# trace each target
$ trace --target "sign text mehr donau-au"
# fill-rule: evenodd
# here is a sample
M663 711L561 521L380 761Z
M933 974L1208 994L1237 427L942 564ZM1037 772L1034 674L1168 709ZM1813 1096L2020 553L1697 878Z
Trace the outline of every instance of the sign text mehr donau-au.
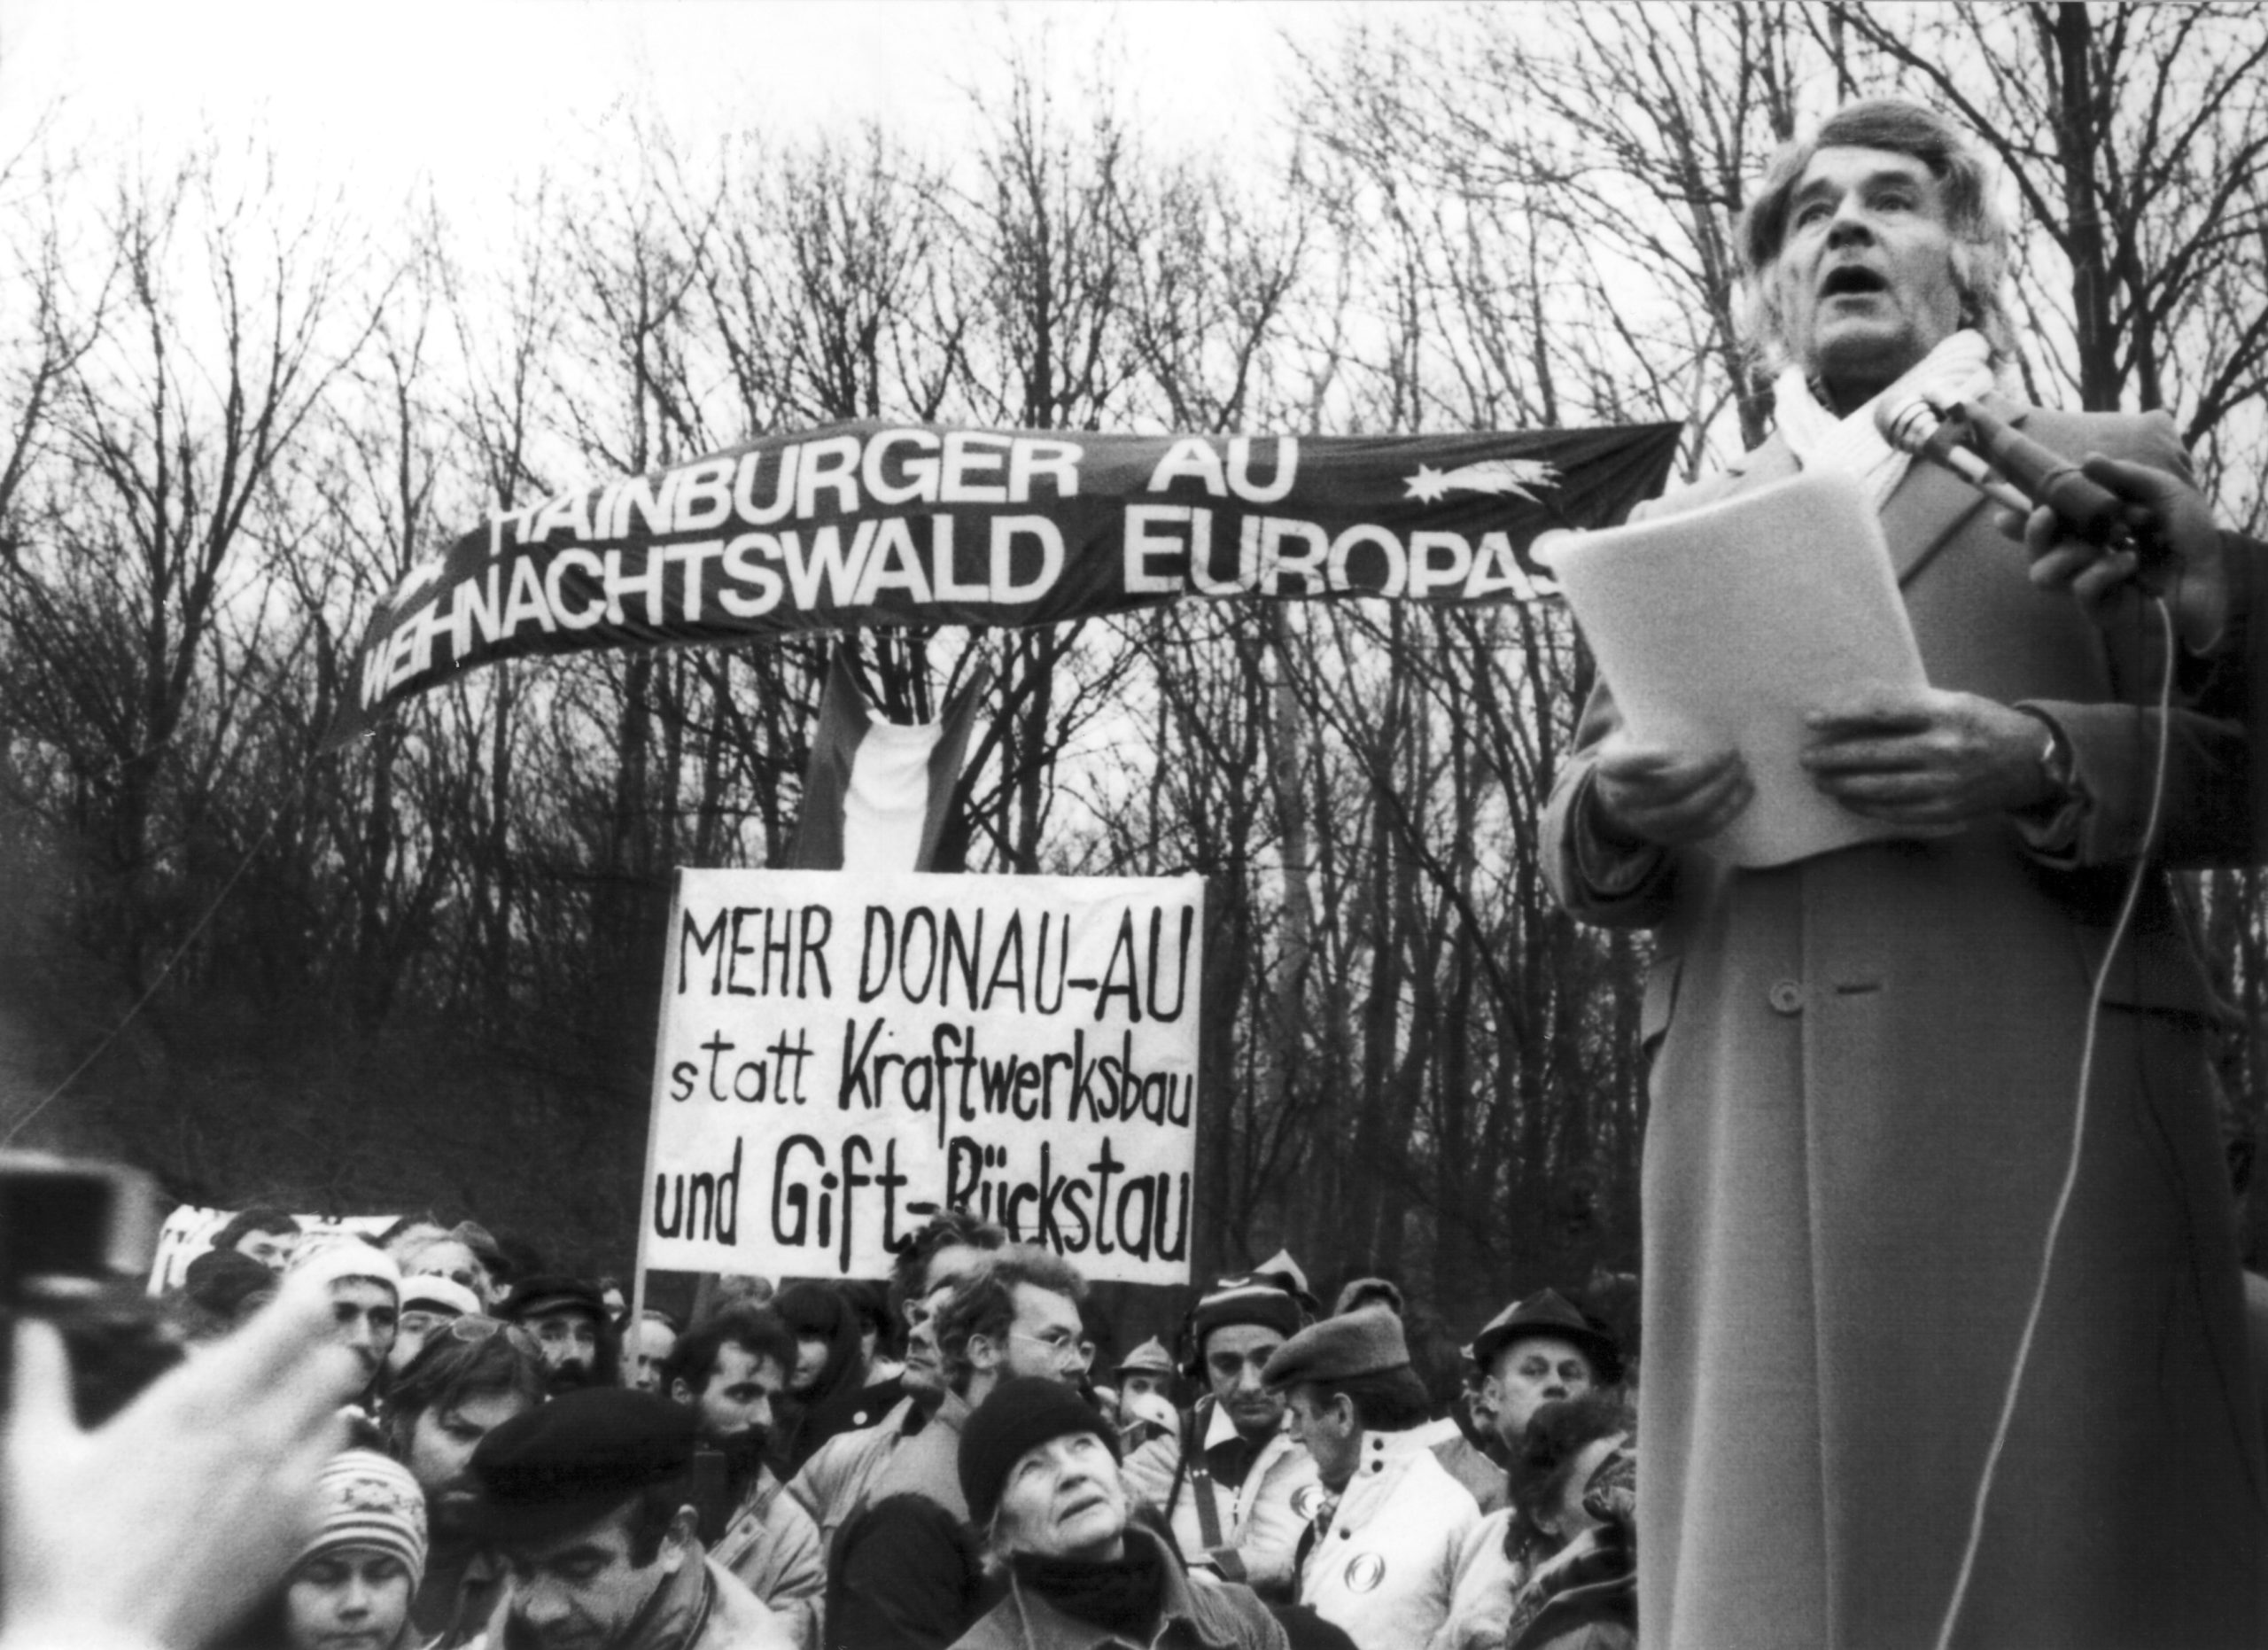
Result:
M896 1247L939 1208L959 1205L1070 1257L1091 1279L1159 1283L1186 1281L1192 1209L1202 932L1202 879L1021 877L843 872L686 870L671 921L641 1237L643 1265L784 1276L882 1277Z

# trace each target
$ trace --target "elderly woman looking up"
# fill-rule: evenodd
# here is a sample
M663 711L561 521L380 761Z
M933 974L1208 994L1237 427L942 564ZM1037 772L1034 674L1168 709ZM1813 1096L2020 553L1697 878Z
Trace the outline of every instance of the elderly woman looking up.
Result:
M1079 1650L1107 1641L1196 1643L1228 1650L1280 1650L1288 1644L1283 1629L1247 1587L1184 1573L1160 1537L1130 1522L1111 1427L1070 1386L1044 1379L1020 1376L999 1384L975 1412L963 1430L958 1469L973 1523L986 1544L988 1561L1006 1580L1006 1596L956 1643L959 1650Z

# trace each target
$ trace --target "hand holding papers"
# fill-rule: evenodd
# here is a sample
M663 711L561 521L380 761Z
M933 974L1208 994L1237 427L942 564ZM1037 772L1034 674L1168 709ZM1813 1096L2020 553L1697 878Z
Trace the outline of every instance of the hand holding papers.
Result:
M1804 767L1807 712L1862 682L1923 689L1928 685L1876 516L1854 482L1835 475L1805 475L1691 511L1587 534L1550 534L1535 549L1562 581L1633 739L1694 753L1736 750L1756 790L1753 802L1699 846L1737 865L1764 867L1911 830L1860 817L1821 793Z

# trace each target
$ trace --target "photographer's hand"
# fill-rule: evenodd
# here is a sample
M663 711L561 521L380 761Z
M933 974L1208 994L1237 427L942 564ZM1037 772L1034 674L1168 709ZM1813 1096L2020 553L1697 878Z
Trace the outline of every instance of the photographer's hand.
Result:
M16 1331L15 1407L7 1422L0 1469L0 1650L41 1650L133 1645L196 1650L231 1624L284 1575L306 1533L316 1474L346 1438L341 1408L362 1381L362 1367L337 1341L326 1289L290 1286L240 1332L169 1373L112 1421L89 1433L74 1422L63 1340L48 1324L26 1321Z

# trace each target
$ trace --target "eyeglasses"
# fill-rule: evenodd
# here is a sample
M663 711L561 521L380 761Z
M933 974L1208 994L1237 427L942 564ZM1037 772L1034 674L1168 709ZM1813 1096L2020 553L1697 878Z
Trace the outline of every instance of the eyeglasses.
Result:
M1039 1335L1012 1329L1008 1332L1011 1339L1020 1339L1044 1346L1063 1366L1075 1365L1083 1369L1090 1366L1095 1350L1092 1343L1079 1338L1068 1330L1056 1329Z
M453 1339L471 1344L483 1342L501 1333L506 1335L515 1348L531 1358L541 1358L541 1344L533 1335L521 1326L493 1318L477 1314L465 1314L448 1320L446 1326L447 1333Z

